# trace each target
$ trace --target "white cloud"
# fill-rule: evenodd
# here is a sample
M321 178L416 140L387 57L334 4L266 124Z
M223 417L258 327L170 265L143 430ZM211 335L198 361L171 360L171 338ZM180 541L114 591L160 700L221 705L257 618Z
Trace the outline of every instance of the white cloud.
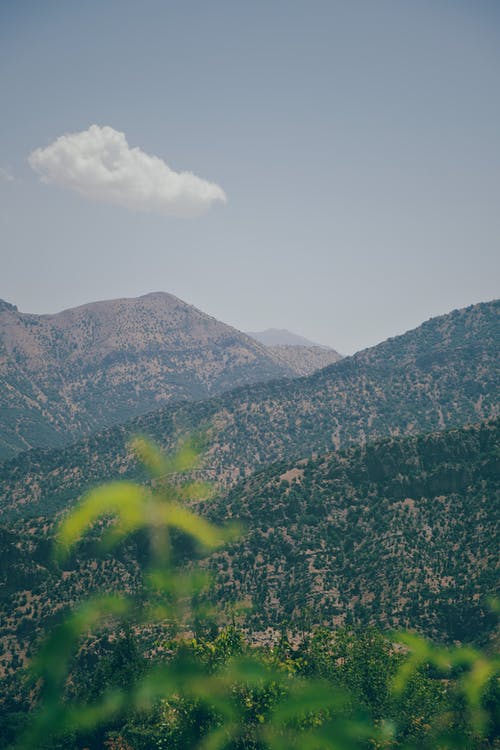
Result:
M0 179L5 181L10 182L14 181L14 177L12 175L7 169L0 167Z
M42 181L75 190L84 196L96 200L121 205L133 210L146 211L177 216L193 216L204 212L215 202L226 202L226 195L221 187L198 177L190 172L175 172L161 158L148 155L139 148L130 148L124 134L108 126L101 127L94 124L88 130L59 137L46 148L37 148L28 157L29 164L41 177Z

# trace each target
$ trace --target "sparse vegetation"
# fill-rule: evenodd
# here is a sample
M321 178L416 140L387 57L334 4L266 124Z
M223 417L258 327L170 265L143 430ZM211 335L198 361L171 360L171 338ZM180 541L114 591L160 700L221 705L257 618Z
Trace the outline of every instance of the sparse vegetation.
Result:
M171 406L58 451L29 451L0 466L1 548L0 659L3 744L59 750L156 750L223 747L233 750L273 748L465 748L484 750L498 747L498 689L495 677L496 616L489 603L497 585L498 440L496 355L498 302L458 311L296 382L284 380L243 388L214 399ZM194 452L187 448L184 466L167 462L145 442L129 447L130 432L149 433L163 447L173 447L180 433L208 430L209 444L204 465L196 467L188 491L166 479L180 468L193 468ZM182 504L208 492L202 479L218 480L216 493L199 506ZM246 527L245 534L231 540L219 531L230 519ZM53 559L53 539L66 541L66 554ZM159 528L171 545L150 548ZM159 512L175 499L178 521ZM35 657L46 634L52 634L42 659ZM416 629L421 635L393 635L403 628ZM64 514L63 536L56 531Z
M438 648L412 634L401 634L388 639L373 630L316 630L292 646L285 630L271 648L252 648L236 626L217 627L200 605L199 594L206 585L206 577L198 567L186 564L186 542L193 542L195 556L220 544L235 532L212 526L185 507L185 500L206 493L204 485L168 481L171 472L183 472L191 467L196 456L187 444L168 462L151 446L141 440L138 449L155 481L153 490L126 482L98 488L64 519L57 533L56 559L64 559L99 519L112 518L98 532L98 548L101 555L142 529L148 541L148 564L142 565L141 584L134 597L123 591L95 596L72 611L51 632L27 675L26 706L32 707L29 717L15 701L6 707L0 732L5 746L27 749L147 750L204 748L242 750L298 748L463 748L495 748L498 660L469 647ZM161 634L154 653L143 654L136 636L153 625Z

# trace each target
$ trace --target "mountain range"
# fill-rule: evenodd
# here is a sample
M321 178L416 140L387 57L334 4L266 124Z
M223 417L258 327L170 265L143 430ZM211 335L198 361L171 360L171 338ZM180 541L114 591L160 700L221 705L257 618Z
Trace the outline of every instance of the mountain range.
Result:
M497 417L499 400L498 357L500 301L471 306L430 320L416 329L333 364L309 376L242 386L220 396L200 401L176 403L93 435L61 450L35 450L26 452L0 466L0 509L16 513L39 512L40 508L55 510L76 499L84 489L106 478L139 476L141 471L128 447L129 437L137 432L147 434L168 450L182 434L203 430L208 435L209 447L206 459L209 475L225 486L234 484L256 469L269 463L311 455L382 437L429 432Z
M50 543L56 521L87 489L108 479L148 480L129 447L130 436L146 433L167 451L184 435L200 433L208 443L202 474L216 483L216 495L200 508L218 523L237 519L247 528L244 537L205 562L218 575L214 596L220 602L252 601L246 624L259 638L287 623L302 627L345 624L411 627L442 640L488 640L494 625L487 603L498 581L498 403L499 300L478 304L427 321L418 328L298 378L261 344L167 295L149 295L138 300L98 303L54 316L27 316L3 304L3 385L4 445L18 448L15 425L27 425L29 414L43 413L39 402L54 406L61 389L81 394L72 412L75 420L55 422L53 441L77 435L87 413L89 431L101 410L103 420L113 420L112 404L126 399L115 419L142 404L157 408L65 445L25 450L0 463L1 550L0 607L2 613L0 671L7 683L60 613L90 591L135 586L141 559L140 543L133 539L120 552L98 563L93 559L91 542L70 560L61 577L51 557ZM17 383L24 372L34 373L47 390L32 404ZM32 417L33 443L44 440L38 422ZM168 351L178 353L167 363L166 331L173 320ZM184 379L167 379L180 366ZM157 398L159 381L164 382L163 398ZM282 347L301 351L303 344ZM91 390L94 376L102 385ZM215 395L202 399L203 389Z
M153 293L137 298L95 302L52 315L36 315L19 312L15 306L0 300L0 412L2 427L0 438L0 461L32 447L62 446L95 431L156 409L172 401L206 398L242 384L307 374L338 358L338 354L312 347L274 350L169 294Z

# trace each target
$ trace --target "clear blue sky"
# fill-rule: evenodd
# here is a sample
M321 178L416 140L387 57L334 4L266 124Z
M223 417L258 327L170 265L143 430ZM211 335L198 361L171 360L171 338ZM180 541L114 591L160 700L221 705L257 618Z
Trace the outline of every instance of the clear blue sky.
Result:
M242 329L285 327L348 353L403 331L436 314L498 296L500 238L500 2L477 0L252 0L132 0L3 0L0 4L0 296L31 312L51 312L88 301L165 290ZM200 216L167 216L94 200L56 184L43 184L26 160L33 149L46 147L61 135L87 130L93 123L125 133L129 145L161 158L175 171L187 170L222 187L227 197Z

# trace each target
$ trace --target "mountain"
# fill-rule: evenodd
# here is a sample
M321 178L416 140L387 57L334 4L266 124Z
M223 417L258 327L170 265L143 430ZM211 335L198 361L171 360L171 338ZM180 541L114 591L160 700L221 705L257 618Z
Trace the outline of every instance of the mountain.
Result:
M269 328L265 330L256 332L247 332L247 335L266 346L293 346L316 347L322 348L328 350L330 348L319 344L299 335L284 329Z
M499 456L500 420L482 425L414 437L392 438L311 459L284 463L258 473L215 503L209 515L219 523L229 518L242 522L245 532L241 539L212 558L211 567L217 578L216 600L253 601L248 625L257 632L308 619L315 625L374 624L384 628L414 628L441 640L478 640L495 625L486 600L498 590L498 526L500 519L500 467Z
M134 299L122 299L92 303L51 315L22 314L12 305L0 300L0 459L9 457L22 450L35 446L58 446L100 429L150 411L174 400L203 398L238 385L303 373L246 335L220 322L173 296L165 293L153 293Z
M271 328L258 332L247 332L249 336L265 346L284 366L288 366L298 375L302 376L309 375L318 370L340 360L342 356L332 348L317 344L299 335L284 329L277 329Z
M499 392L498 367L500 302L496 301L472 306L430 320L414 330L340 361L309 376L292 380L286 379L242 387L218 397L189 403L174 404L119 426L113 427L61 450L29 451L0 466L0 509L9 514L52 513L74 501L85 488L110 477L142 477L141 471L127 447L130 435L138 432L148 434L165 448L171 447L180 434L206 429L209 446L206 459L207 473L224 485L234 484L256 469L275 461L301 459L317 451L322 453L383 437L435 431L485 420L498 415Z
M339 361L342 357L339 353L332 349L320 346L282 345L266 346L267 351L271 352L278 361L282 362L284 366L288 366L299 376L309 375L335 362Z

